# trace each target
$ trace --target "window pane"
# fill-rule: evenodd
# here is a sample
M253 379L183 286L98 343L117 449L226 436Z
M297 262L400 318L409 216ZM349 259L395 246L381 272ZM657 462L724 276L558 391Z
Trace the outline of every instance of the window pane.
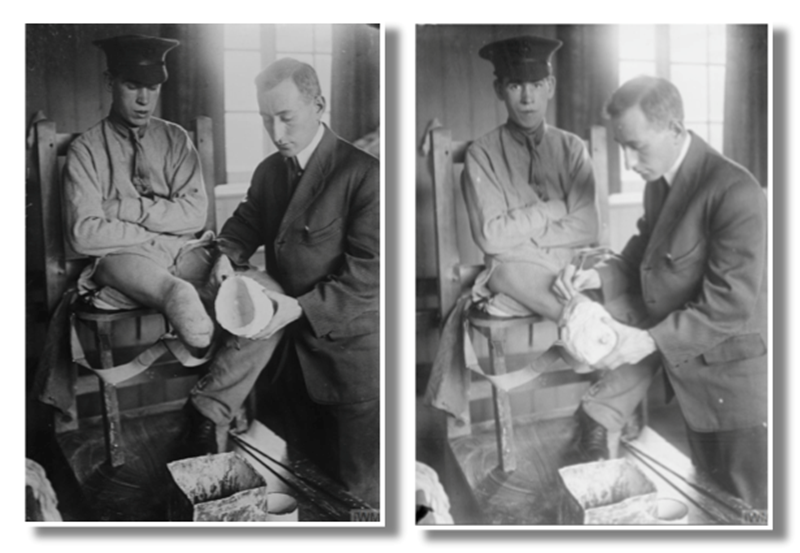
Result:
M709 118L711 121L720 122L724 120L724 102L725 96L724 92L725 80L725 66L709 66L709 83L710 103Z
M331 100L331 87L332 79L331 75L332 65L332 55L328 54L316 54L312 64L317 73L323 96L328 100L329 104Z
M679 90L683 100L684 108L684 120L689 121L707 121L709 117L709 98L708 69L704 66L673 64L671 68L671 80Z
M726 25L709 25L709 62L714 63L726 63Z
M314 26L314 50L319 53L332 53L332 24L318 24Z
M255 90L254 77L260 72L261 56L259 52L234 51L226 51L225 56L225 75L224 104L226 110L249 111L258 112Z
M707 142L709 142L709 130L707 122L692 122L690 121L686 123L687 129L691 130L700 137Z
M226 113L225 118L226 164L228 173L248 171L252 172L263 157L264 146L263 141L263 129L260 118L255 114Z
M708 59L708 38L707 27L703 25L672 25L669 27L670 37L670 61L675 62L706 63Z
M315 26L308 24L298 24L294 25L276 25L276 50L283 52L312 52L314 43L313 28Z
M655 59L656 51L655 46L656 42L654 25L620 25L618 38L619 42L619 59L650 60Z
M224 47L228 49L245 49L260 50L260 25L254 24L226 24L224 27Z
M314 56L310 53L288 52L281 52L276 55L276 59L291 58L302 62L307 63L313 66L314 60Z
M710 133L709 144L715 149L720 152L722 152L723 144L723 124L719 123L712 123L709 125L710 129Z
M638 61L621 61L619 65L619 74L620 84L624 83L632 78L642 75L649 75L654 76L656 73L656 69L655 62Z

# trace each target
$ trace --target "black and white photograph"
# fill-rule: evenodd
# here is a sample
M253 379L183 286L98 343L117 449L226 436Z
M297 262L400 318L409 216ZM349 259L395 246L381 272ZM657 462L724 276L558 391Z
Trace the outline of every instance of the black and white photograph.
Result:
M772 529L772 340L770 291L772 254L771 125L772 29L766 24L431 25L416 27L416 525L442 528L463 526L602 527L669 529Z
M25 24L25 478L25 521L66 525L164 522L173 525L210 524L384 526L382 211L381 145L383 32L379 24L30 24Z

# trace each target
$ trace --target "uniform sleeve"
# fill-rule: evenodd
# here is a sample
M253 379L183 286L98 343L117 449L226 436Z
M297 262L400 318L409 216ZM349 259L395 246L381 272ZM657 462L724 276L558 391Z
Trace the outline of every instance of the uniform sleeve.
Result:
M153 232L180 235L192 233L201 230L206 222L208 201L205 188L199 156L184 130L171 148L171 175L166 176L172 193L169 198L158 196L151 198L144 197L134 198L122 198L119 203L119 218L125 221L134 222Z
M220 250L236 265L242 267L248 266L249 260L255 252L264 242L260 223L264 217L263 198L264 190L262 165L255 171L251 180L251 184L244 198L237 207L233 214L225 223L219 234L218 241Z
M581 140L575 139L567 149L567 162L569 169L569 173L565 183L565 193L566 213L563 217L549 222L542 229L542 233L534 238L539 247L577 247L589 245L597 240L598 218L595 203L595 180L588 152Z
M90 150L84 144L76 143L69 149L64 170L64 210L67 239L71 247L79 254L98 257L117 251L122 248L140 244L159 236L140 225L132 222L120 220L118 216L119 201L103 201L104 183L100 182Z
M335 330L341 330L349 322L341 320L344 313L352 313L357 316L370 311L378 311L380 290L380 209L379 164L373 163L366 172L355 190L351 201L347 224L346 244L342 263L338 271L321 281L309 292L297 298L316 336L324 336Z
M743 323L749 320L755 312L765 273L767 246L766 197L758 186L742 181L727 189L720 201L712 210L707 241L707 258L705 272L696 296L682 308L671 313L661 322L649 330L662 354L674 366L686 362L741 331Z
M483 150L473 144L467 152L464 171L462 177L462 185L473 238L484 253L491 255L498 255L530 242L545 234L549 225L566 214L566 205L560 201L541 202L519 208L509 209L507 204L504 183L500 182L493 170L489 158Z

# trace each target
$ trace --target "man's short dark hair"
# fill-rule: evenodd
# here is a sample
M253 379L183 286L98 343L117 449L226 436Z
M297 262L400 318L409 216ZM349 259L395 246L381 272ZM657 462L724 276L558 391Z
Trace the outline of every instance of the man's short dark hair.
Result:
M284 81L291 78L303 96L310 101L322 95L316 71L312 66L291 58L283 58L272 63L256 77L255 82L258 93L269 91Z
M614 118L618 117L631 108L638 105L649 122L664 127L672 121L683 122L684 115L682 99L677 87L666 79L649 76L640 76L626 82L614 92L606 107L606 112L609 117Z

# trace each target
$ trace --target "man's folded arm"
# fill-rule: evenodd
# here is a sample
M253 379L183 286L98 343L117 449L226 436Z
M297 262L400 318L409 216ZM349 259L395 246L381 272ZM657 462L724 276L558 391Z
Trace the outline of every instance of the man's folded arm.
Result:
M70 148L64 170L65 223L67 239L73 250L80 254L99 257L123 248L141 244L157 237L157 233L152 232L140 225L118 219L117 212L119 203L115 201L104 201L102 193L103 188L94 169L91 153L82 145L76 144Z
M572 145L567 154L571 157L568 161L570 169L568 182L566 184L566 213L563 217L548 222L544 227L540 235L534 238L538 246L547 248L558 247L577 247L590 245L597 240L598 226L598 217L595 201L595 180L588 152L582 142L575 140L581 143Z
M515 209L508 210L502 185L488 168L489 161L483 153L472 147L467 152L462 181L463 190L473 238L483 252L492 255L504 253L529 242L542 234L551 222L566 215L566 206L562 201L539 202L535 204Z
M184 130L180 135L169 157L171 166L170 185L171 197L154 197L124 198L120 200L118 217L123 220L136 223L153 232L179 235L192 233L201 230L206 223L208 199L206 193L199 156Z

